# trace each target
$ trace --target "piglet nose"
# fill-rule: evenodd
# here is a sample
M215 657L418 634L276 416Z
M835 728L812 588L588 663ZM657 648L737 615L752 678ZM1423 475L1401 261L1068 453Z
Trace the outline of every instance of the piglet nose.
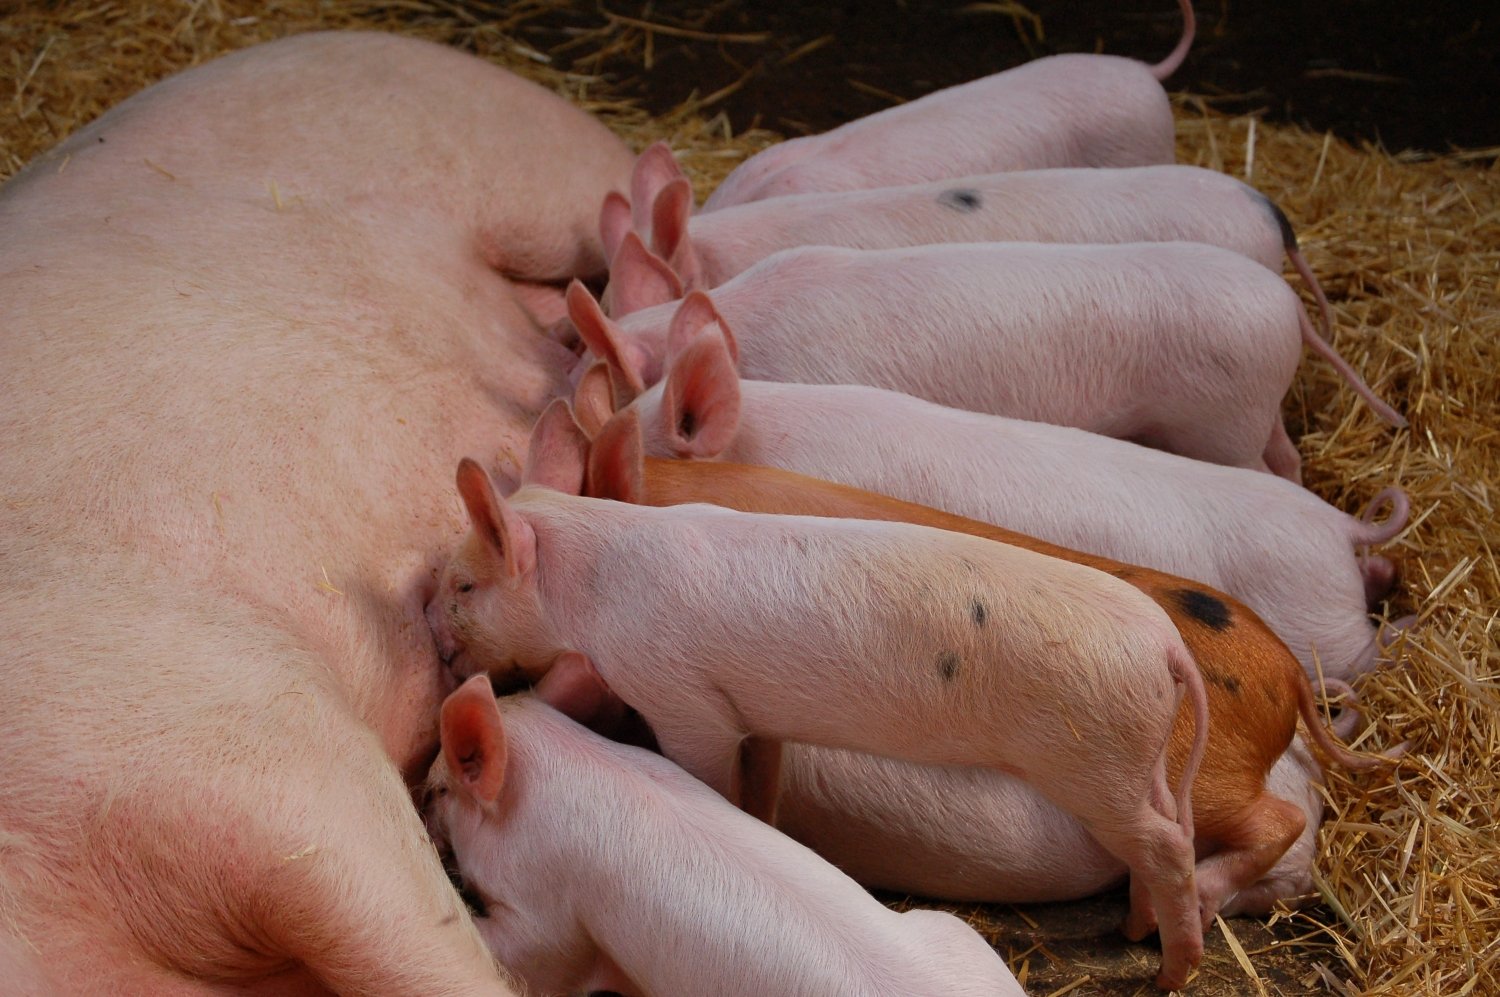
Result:
M424 610L425 619L432 633L438 656L444 665L450 664L456 649L454 643L446 632L445 620L438 601L435 599L427 604Z

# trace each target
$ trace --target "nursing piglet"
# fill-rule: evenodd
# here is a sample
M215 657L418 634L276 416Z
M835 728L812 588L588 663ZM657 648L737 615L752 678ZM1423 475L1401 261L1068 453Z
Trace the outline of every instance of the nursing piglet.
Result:
M1196 459L1298 476L1298 459L1281 423L1279 405L1295 374L1306 317L1298 297L1282 278L1234 252L1192 243L1156 243L1103 246L989 243L935 245L886 250L803 247L774 254L713 291L609 320L580 284L568 290L569 315L591 352L618 368L624 383L638 392L660 378L670 335L685 341L713 323L731 330L739 367L747 377L812 384L861 384L897 390L950 407L1068 426L1143 443Z
M1227 174L1192 166L1165 165L1112 170L1060 169L999 173L917 185L775 198L691 216L692 194L687 180L680 177L655 190L670 172L649 170L649 163L672 154L660 143L638 160L632 197L653 199L648 228L631 220L634 203L611 191L601 212L601 233L612 260L632 227L673 270L687 290L717 287L775 252L804 245L832 245L866 250L955 242L1027 242L1096 243L1182 241L1216 245L1248 257L1279 274L1285 255L1307 283L1319 305L1325 336L1332 324L1329 303L1301 252L1287 217L1263 194ZM1302 327L1307 346L1334 366L1356 392L1392 425L1405 423L1310 326ZM629 284L633 275L620 272L619 278Z
M745 514L704 505L659 509L577 497L541 486L541 476L505 501L478 463L462 462L457 482L474 527L442 575L428 615L441 654L458 674L487 671L503 680L540 677L554 667L594 667L610 689L648 721L665 755L730 799L737 799L742 740L815 743L928 762L979 765L1020 775L1076 818L1131 871L1133 901L1127 932L1157 923L1164 953L1158 985L1178 988L1202 955L1202 927L1193 875L1191 785L1208 735L1203 680L1168 616L1140 592L1102 572L961 534L905 524ZM1195 744L1175 796L1167 785L1165 750L1179 702L1178 682L1186 689L1196 722Z
M1022 997L1024 992L996 953L969 927L952 915L933 911L892 912L816 854L737 809L654 752L606 741L529 694L496 701L487 678L475 675L448 698L441 713L442 753L428 778L429 828L453 857L465 883L484 902L478 929L500 961L539 995L604 990L661 997L864 994L909 997L930 994Z
M801 385L739 379L723 337L703 334L674 356L667 378L631 403L640 416L646 452L653 456L711 458L780 467L993 523L1052 543L1196 580L1232 595L1253 609L1302 662L1309 674L1345 678L1374 667L1381 646L1366 609L1393 584L1395 568L1385 557L1356 560L1355 548L1390 541L1405 525L1409 503L1397 488L1381 492L1372 507L1390 502L1391 517L1379 525L1346 515L1300 487L1267 475L1187 459L1068 428L960 411L889 391L857 386ZM597 423L611 403L590 402L584 395L609 393L607 382L596 373L579 385L580 411Z
M1179 0L1184 19L1184 34L1172 54L1155 66L1116 56L1065 54L1048 57L858 119L824 134L788 140L759 153L735 169L708 199L705 210L790 194L899 185L981 173L1053 167L1125 167L1174 161L1174 118L1161 82L1181 64L1192 42L1195 24L1190 0Z

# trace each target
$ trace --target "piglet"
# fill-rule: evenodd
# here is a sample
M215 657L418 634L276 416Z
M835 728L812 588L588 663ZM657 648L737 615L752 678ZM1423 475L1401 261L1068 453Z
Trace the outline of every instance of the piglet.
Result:
M1155 922L1162 939L1161 988L1177 988L1202 956L1202 927L1193 873L1191 786L1208 737L1204 681L1170 619L1149 597L1102 572L978 538L909 524L746 514L700 504L663 509L578 497L548 487L578 492L578 480L551 480L552 468L529 462L527 483L509 501L497 495L483 467L465 459L457 483L474 527L442 574L428 614L440 652L459 675L485 670L504 681L539 677L555 667L594 667L610 689L648 721L664 754L732 800L737 800L742 740L808 742L934 763L976 765L1018 774L1077 819L1131 871L1133 904L1126 931L1139 937ZM1168 787L1165 752L1182 684L1192 708L1197 733L1175 795Z
M782 195L899 185L981 173L1053 167L1123 167L1172 162L1175 157L1173 117L1162 83L1181 63L1191 45L1196 23L1190 0L1179 0L1185 31L1176 48L1155 67L1117 56L1066 54L1048 57L858 119L824 134L788 140L759 153L735 169L708 199L705 211Z
M429 827L484 908L476 923L497 958L539 995L605 990L662 997L871 994L910 997L927 994L1022 997L1024 992L996 953L969 927L951 914L923 910L892 912L811 851L738 810L653 752L605 741L531 694L496 700L486 677L474 676L447 699L441 714L442 751L428 778Z
M1200 902L1206 912L1260 880L1303 832L1307 818L1299 807L1266 791L1268 774L1290 744L1300 718L1323 756L1345 767L1364 769L1381 764L1381 760L1354 756L1331 739L1323 727L1308 679L1297 660L1253 612L1227 595L1190 580L1066 549L984 523L779 469L710 461L643 459L639 426L632 410L611 421L590 443L564 401L553 401L533 431L531 450L569 453L575 465L587 465L586 495L660 506L703 501L744 511L909 522L977 536L1093 567L1128 582L1153 599L1170 617L1206 679L1210 739L1195 785L1195 841ZM1169 776L1178 777L1193 744L1194 723L1186 710L1179 710L1169 749ZM898 796L917 811L950 813L939 800L926 807L913 778ZM862 756L841 763L844 770L861 768ZM986 773L966 779L1003 778Z
M638 159L630 202L614 191L605 197L600 228L608 257L615 259L626 234L633 230L650 241L650 249L669 264L687 290L715 288L777 251L816 244L862 249L881 249L949 242L1037 242L1092 243L1182 241L1212 244L1240 253L1278 273L1286 256L1317 298L1325 336L1332 324L1329 302L1302 254L1286 214L1260 192L1227 174L1192 166L1164 165L1112 170L1058 169L998 173L916 185L774 198L692 216L692 193L688 180L659 165L663 156L675 165L665 144L658 144ZM1303 326L1303 342L1332 365L1384 420L1399 426L1405 423L1324 340ZM629 272L641 259L628 253L613 270L622 285L636 284L652 275ZM648 217L631 218L640 198L651 198Z
M798 744L785 746L777 827L823 856L866 887L962 902L1031 903L1070 901L1104 892L1124 880L1125 868L1068 815L1023 782L1009 775L971 767L919 765L852 752ZM1247 888L1222 899L1220 916L1268 914L1278 904L1305 904L1317 853L1316 840L1323 809L1320 766L1298 737L1273 767L1267 789L1299 815L1302 831L1268 871Z
M861 384L897 390L955 408L1074 427L1144 443L1197 459L1297 476L1301 463L1281 423L1279 405L1293 378L1308 320L1298 297L1282 278L1234 252L1200 244L1055 245L1023 243L933 245L884 250L803 247L776 253L713 291L608 319L580 283L568 290L569 315L592 354L613 364L625 384L639 392L660 378L670 335L684 342L715 323L726 331L745 377L813 384Z
M1071 429L950 409L897 393L858 386L806 385L740 380L723 338L704 334L674 355L667 378L631 403L641 421L647 455L710 458L785 468L1007 527L1052 543L1192 579L1238 598L1257 613L1289 647L1310 674L1346 678L1373 667L1382 648L1366 611L1394 583L1395 567L1386 557L1355 558L1357 547L1388 542L1404 528L1410 505L1399 488L1379 493L1370 511L1388 503L1393 511L1383 524L1350 517L1298 486L1268 475L1208 464ZM613 406L607 375L598 370L579 383L579 415L598 425Z

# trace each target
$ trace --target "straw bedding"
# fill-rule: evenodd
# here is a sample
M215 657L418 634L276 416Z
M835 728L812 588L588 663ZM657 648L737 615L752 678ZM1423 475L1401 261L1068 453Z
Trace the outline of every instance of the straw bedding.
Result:
M1177 99L1179 159L1244 177L1284 207L1336 310L1336 346L1412 423L1402 432L1383 426L1321 363L1306 362L1286 404L1287 423L1305 458L1307 486L1339 508L1355 511L1386 484L1399 484L1412 496L1412 525L1388 548L1404 575L1387 615L1419 614L1421 622L1400 648L1400 664L1361 683L1372 725L1358 745L1373 750L1409 741L1411 753L1395 774L1331 775L1318 864L1319 903L1304 911L1210 929L1208 959L1192 987L1196 993L1500 994L1500 665L1494 504L1500 496L1500 174L1494 149L1440 157L1394 156L1318 134L1219 115L1191 97ZM636 147L663 136L676 148L702 196L742 158L776 139L764 131L732 136L708 99L656 119L609 95L607 80L568 68L605 49L649 61L651 28L603 13L554 58L516 40L515 28L554 6L547 0L509 4L252 2L208 0L167 4L122 0L113 3L31 4L0 19L0 175L8 175L73 129L157 79L235 48L311 29L355 27L391 30L458 45L533 78L598 114ZM1155 951L1113 940L1112 929L1124 902L1116 900L1022 911L967 907L960 910L996 943L1036 994L1147 993Z

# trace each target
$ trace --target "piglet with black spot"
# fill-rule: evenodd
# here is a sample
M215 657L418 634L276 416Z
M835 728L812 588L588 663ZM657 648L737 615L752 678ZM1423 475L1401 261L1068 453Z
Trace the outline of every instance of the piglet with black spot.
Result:
M1195 880L1190 793L1207 735L1205 691L1196 665L1168 616L1143 593L1103 572L970 536L908 524L738 513L703 504L660 509L578 497L579 473L528 458L528 483L507 501L496 494L486 472L471 460L461 464L457 482L474 527L443 574L428 614L440 649L460 674L484 671L504 680L542 677L552 669L592 666L612 691L649 721L664 754L726 796L737 799L743 740L808 742L921 761L982 766L1019 775L1076 818L1131 872L1138 924L1157 921L1164 949L1159 985L1179 988L1202 956L1202 931ZM1167 785L1166 748L1184 688L1197 723L1194 750L1175 792ZM987 626L972 623L975 598L986 606Z

